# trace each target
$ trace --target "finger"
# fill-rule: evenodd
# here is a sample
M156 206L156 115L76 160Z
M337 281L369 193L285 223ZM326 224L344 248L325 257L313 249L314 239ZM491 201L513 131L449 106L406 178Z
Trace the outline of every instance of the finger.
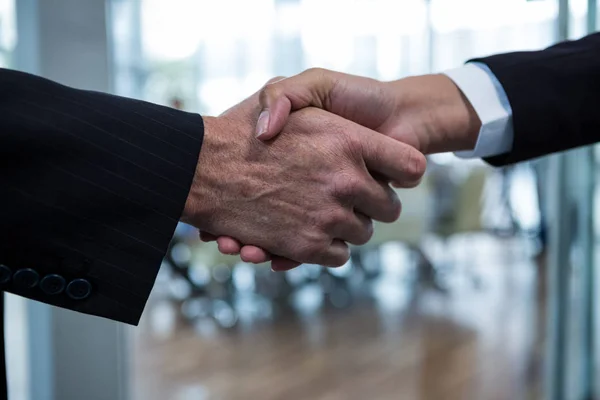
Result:
M302 264L283 257L277 256L273 256L272 259L271 266L272 270L278 272L287 271L295 268Z
M272 259L272 269L275 271L286 271L295 268L301 264L297 262L280 256L272 256L267 252L260 248L255 246L244 246L241 251L241 257L243 261L258 264L266 262Z
M217 238L218 248L221 253L229 255L235 255L240 254L241 247L241 243L235 239L225 236L221 236Z
M263 263L268 261L272 258L269 253L259 247L250 245L246 245L241 248L240 255L241 259L246 262L257 264Z
M371 219L360 213L348 211L349 216L344 224L337 224L332 227L331 233L333 237L355 245L362 245L368 242L371 238L373 234L373 224Z
M216 241L217 240L217 236L213 235L203 231L199 231L199 237L201 241L206 242Z
M413 188L417 186L421 183L422 179L419 179L419 180L411 182L391 182L391 186L395 188Z
M360 141L361 145L363 158L368 169L384 175L388 179L403 187L413 187L417 185L425 172L427 161L424 155L413 147L402 143L384 135L362 127L359 127L356 139Z
M350 251L348 245L343 241L338 239L334 239L331 244L328 248L324 253L314 255L308 262L324 266L331 267L338 267L343 265L349 260L350 256Z
M283 128L291 111L310 106L327 109L327 101L334 87L337 77L335 72L322 69L310 69L296 76L268 84L260 91L259 100L262 108L257 125L257 138L264 141L274 138Z
M266 89L272 87L276 83L286 79L285 77L276 77L269 80L259 92L259 101L261 105L261 111L258 118L256 126L256 137L264 141L271 139L281 131L290 112L290 108L285 108L286 102L281 99L271 100L267 98L272 89ZM279 116L278 118L283 120L281 127L277 132L269 132L269 127L271 119L270 116L274 114Z
M352 199L355 210L375 220L388 223L396 221L400 215L402 207L401 202L396 192L386 183L375 179L370 179L367 184L358 186L359 191Z

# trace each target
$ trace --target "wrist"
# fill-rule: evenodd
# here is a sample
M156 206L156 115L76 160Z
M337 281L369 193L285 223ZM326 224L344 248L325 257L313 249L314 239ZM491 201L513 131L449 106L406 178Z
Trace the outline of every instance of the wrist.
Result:
M221 123L217 117L209 117L203 116L204 129L203 142L193 180L186 201L180 221L202 229L209 229L208 223L211 214L210 209L212 201L207 190L206 180L212 176L211 169L214 164L210 160L214 153L215 139L219 137L222 130Z
M448 151L456 151L473 150L476 145L482 125L481 121L476 111L471 103L465 95L451 78L443 74L438 74L440 81L444 81L444 86L448 86L443 92L443 96L447 96L447 109L440 110L439 118L443 119L445 114L448 113L448 120L450 121L448 134L450 142L454 144L453 149Z
M398 99L398 116L415 131L416 141L419 145L418 149L426 154L470 150L475 147L481 127L481 122L474 108L455 83L448 76L441 74L431 74L406 78L392 83Z
M474 149L476 144L481 126L481 122L475 110L472 105L456 84L448 76L441 74L426 75L426 79L431 81L432 94L435 100L431 101L432 106L432 125L437 133L432 135L435 140L431 145L433 152L454 152Z

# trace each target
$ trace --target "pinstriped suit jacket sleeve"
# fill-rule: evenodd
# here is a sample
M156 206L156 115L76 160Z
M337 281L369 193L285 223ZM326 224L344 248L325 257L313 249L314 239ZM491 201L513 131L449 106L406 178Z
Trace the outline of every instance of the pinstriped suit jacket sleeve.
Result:
M203 122L200 116L140 101L66 87L45 79L16 71L0 69L0 267L0 289L53 305L132 324L137 324L185 203L195 171L203 137Z

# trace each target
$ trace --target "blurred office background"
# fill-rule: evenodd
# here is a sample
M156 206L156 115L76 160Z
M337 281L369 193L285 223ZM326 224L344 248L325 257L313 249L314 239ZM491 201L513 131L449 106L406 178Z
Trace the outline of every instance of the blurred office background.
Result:
M257 399L588 399L597 397L596 297L594 291L595 209L595 166L593 149L580 150L504 169L492 169L479 160L463 161L449 154L431 156L425 181L418 189L400 191L404 213L398 223L378 226L371 244L353 250L351 262L336 270L308 264L287 273L271 273L268 265L248 266L235 257L220 256L214 244L200 244L196 230L180 225L139 328L132 328L8 296L7 341L11 400L177 399L210 400ZM0 0L0 66L25 70L83 88L107 91L213 116L253 93L272 76L296 74L309 67L322 67L387 80L455 68L471 57L506 51L537 49L567 38L578 38L596 29L596 0L71 0Z

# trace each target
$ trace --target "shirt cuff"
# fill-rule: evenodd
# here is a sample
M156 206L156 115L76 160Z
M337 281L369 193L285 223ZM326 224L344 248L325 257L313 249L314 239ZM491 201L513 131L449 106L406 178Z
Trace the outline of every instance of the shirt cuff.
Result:
M510 152L512 149L514 133L513 134L512 111L507 96L499 81L487 66L481 63L469 63L461 67L444 72L459 88L472 105L482 123L477 142L474 150L455 152L456 156L462 158L490 157Z

